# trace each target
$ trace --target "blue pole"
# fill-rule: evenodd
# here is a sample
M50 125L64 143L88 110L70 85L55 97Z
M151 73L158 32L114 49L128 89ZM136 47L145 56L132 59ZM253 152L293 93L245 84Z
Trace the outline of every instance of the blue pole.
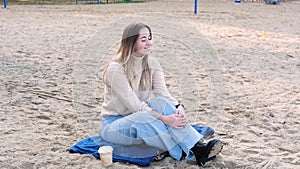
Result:
M194 14L197 14L197 0L194 0Z
M6 8L7 4L6 5L6 0L4 0L4 8Z

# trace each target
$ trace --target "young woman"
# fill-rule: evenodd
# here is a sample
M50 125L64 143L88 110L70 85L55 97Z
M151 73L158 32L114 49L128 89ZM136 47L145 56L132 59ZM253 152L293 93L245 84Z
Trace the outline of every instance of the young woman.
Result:
M184 107L176 99L171 96L167 89L164 79L163 72L159 63L157 60L149 56L152 45L152 35L150 27L141 23L135 23L127 26L124 30L120 46L116 55L107 66L103 75L103 79L105 86L103 107L102 114L101 137L106 141L114 144L127 146L134 145L142 145L146 147L153 147L163 151L168 151L171 156L178 161L184 156L189 160L196 159L198 165L202 166L208 161L214 158L221 150L223 146L222 141L215 139L210 141L205 145L203 136L197 132L189 123L188 125Z

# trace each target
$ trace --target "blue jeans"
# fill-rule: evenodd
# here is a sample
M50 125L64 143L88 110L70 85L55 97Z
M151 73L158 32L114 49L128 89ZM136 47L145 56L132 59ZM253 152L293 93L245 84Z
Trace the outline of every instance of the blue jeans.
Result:
M169 151L170 155L175 159L179 161L182 156L182 150L187 154L187 159L193 159L194 157L193 153L189 150L198 142L203 140L203 136L193 128L190 124L186 124L185 128L180 129L176 129L169 126L165 124L160 120L153 116L151 112L141 111L140 112L136 112L126 116L106 116L102 118L101 133L101 137L106 141L114 144L125 145L143 145L157 148L164 151ZM153 108L158 112L164 115L174 114L176 110L175 106L169 101L161 97L153 98L149 104L149 106Z

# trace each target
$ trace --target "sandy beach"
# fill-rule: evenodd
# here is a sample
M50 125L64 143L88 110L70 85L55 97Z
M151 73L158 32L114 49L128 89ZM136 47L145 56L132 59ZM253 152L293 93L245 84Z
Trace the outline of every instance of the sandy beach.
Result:
M140 3L97 4L39 5L24 5L8 4L6 9L0 8L0 135L0 169L85 169L103 168L98 160L91 155L69 154L68 148L82 139L99 134L101 106L103 99L103 86L101 78L103 68L116 51L123 30L130 22L144 22L152 28L154 43L151 55L160 61L164 70L167 86L171 94L185 105L190 123L208 125L217 130L214 137L222 140L226 146L216 160L210 162L203 168L254 169L258 168L273 169L294 169L300 166L300 5L300 1L286 1L277 5L268 5L257 2L234 3L230 0L203 0L198 2L198 13L194 15L194 2L185 0L163 0ZM168 156L162 161L152 163L148 168L200 168L197 166L188 164L185 160L178 162ZM145 168L133 164L115 163L109 168Z

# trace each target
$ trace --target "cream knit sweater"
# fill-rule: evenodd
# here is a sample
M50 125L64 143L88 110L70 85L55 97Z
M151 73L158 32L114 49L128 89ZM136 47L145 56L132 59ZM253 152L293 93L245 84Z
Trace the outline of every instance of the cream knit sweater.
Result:
M142 58L135 57L135 67L136 77L131 87L129 83L125 73L124 68L120 63L114 62L110 63L107 69L107 73L106 78L107 85L105 85L104 94L104 101L102 105L102 116L113 115L127 115L139 111L149 111L153 110L146 104L151 98L153 96L160 96L165 98L171 101L175 106L179 102L171 96L167 89L164 78L163 72L159 63L157 60L151 57L148 58L148 62L151 74L150 81L150 89L143 91L139 89L139 84L141 76L142 70Z

